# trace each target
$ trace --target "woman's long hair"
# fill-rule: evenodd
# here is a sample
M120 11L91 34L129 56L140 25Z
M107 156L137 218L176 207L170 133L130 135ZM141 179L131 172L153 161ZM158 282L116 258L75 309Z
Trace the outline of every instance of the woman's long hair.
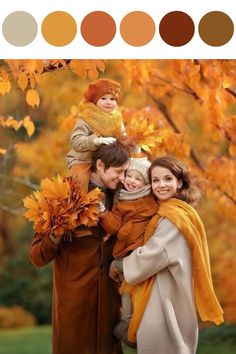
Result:
M189 173L185 165L179 160L175 157L171 155L167 155L156 158L152 163L149 169L150 182L151 180L152 169L158 166L169 169L174 176L179 180L182 180L182 187L178 189L176 194L174 197L178 199L182 200L194 206L196 206L199 201L203 196L203 192L199 185L200 184L194 176Z

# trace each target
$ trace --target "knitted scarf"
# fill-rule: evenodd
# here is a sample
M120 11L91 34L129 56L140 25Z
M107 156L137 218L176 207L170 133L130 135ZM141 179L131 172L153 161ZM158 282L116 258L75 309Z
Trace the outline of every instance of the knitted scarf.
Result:
M150 194L151 190L151 186L152 185L148 184L139 190L135 191L128 191L122 188L120 191L119 196L119 200L134 200L145 197L146 196Z
M116 109L109 113L105 112L100 108L93 103L82 100L79 105L79 114L80 118L90 125L96 135L106 137L116 137L119 141L122 137L122 128L123 124L121 112Z
M190 249L192 254L192 265L193 287L195 302L198 313L203 321L211 321L218 325L223 322L223 312L214 292L211 275L208 248L204 227L200 218L196 211L190 205L183 201L173 198L166 201L160 202L160 206L158 212L150 221L146 229L144 240L146 242L153 235L159 220L162 216L168 219L176 225L179 230L188 243ZM149 298L154 281L158 275L156 275L133 287L127 286L131 293L134 310L128 332L128 339L132 342L136 342L136 333Z

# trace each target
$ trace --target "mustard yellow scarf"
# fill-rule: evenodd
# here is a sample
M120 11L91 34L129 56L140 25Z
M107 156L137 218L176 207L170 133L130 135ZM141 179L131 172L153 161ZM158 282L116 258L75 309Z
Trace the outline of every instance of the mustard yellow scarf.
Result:
M109 113L105 112L100 108L93 103L82 100L79 105L79 117L89 124L92 128L95 134L99 136L110 137L116 137L119 141L122 137L122 124L123 126L122 116L120 111L116 109Z
M223 322L223 312L214 292L211 275L208 247L204 227L200 218L195 209L185 202L174 198L168 200L160 203L160 207L158 212L150 221L146 229L144 243L153 235L160 218L165 217L175 224L187 241L192 254L192 263L193 285L194 296L197 310L200 316L203 321L211 321L218 325ZM154 276L135 286L122 286L123 289L130 291L132 298L134 312L130 324L128 332L128 337L131 342L136 342L136 333L149 298L154 281L157 276Z

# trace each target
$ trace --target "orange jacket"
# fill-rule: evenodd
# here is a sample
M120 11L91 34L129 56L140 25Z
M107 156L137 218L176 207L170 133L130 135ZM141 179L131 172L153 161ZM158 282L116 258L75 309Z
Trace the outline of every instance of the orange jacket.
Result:
M100 224L103 228L108 234L117 234L117 239L113 251L113 257L124 257L128 252L133 250L138 247L143 245L143 240L146 227L151 218L157 213L158 209L158 205L154 200L153 196L149 195L135 200L125 200L119 201L113 206L112 211L105 211L101 216L100 220Z

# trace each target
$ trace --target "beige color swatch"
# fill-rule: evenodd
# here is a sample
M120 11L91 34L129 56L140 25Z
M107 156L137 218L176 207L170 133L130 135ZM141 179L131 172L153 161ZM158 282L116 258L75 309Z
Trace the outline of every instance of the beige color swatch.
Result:
M15 46L25 46L31 43L35 38L37 34L38 30L36 21L32 15L26 12L22 11L15 11L8 15L5 19L2 26L2 32L5 39L11 44Z

